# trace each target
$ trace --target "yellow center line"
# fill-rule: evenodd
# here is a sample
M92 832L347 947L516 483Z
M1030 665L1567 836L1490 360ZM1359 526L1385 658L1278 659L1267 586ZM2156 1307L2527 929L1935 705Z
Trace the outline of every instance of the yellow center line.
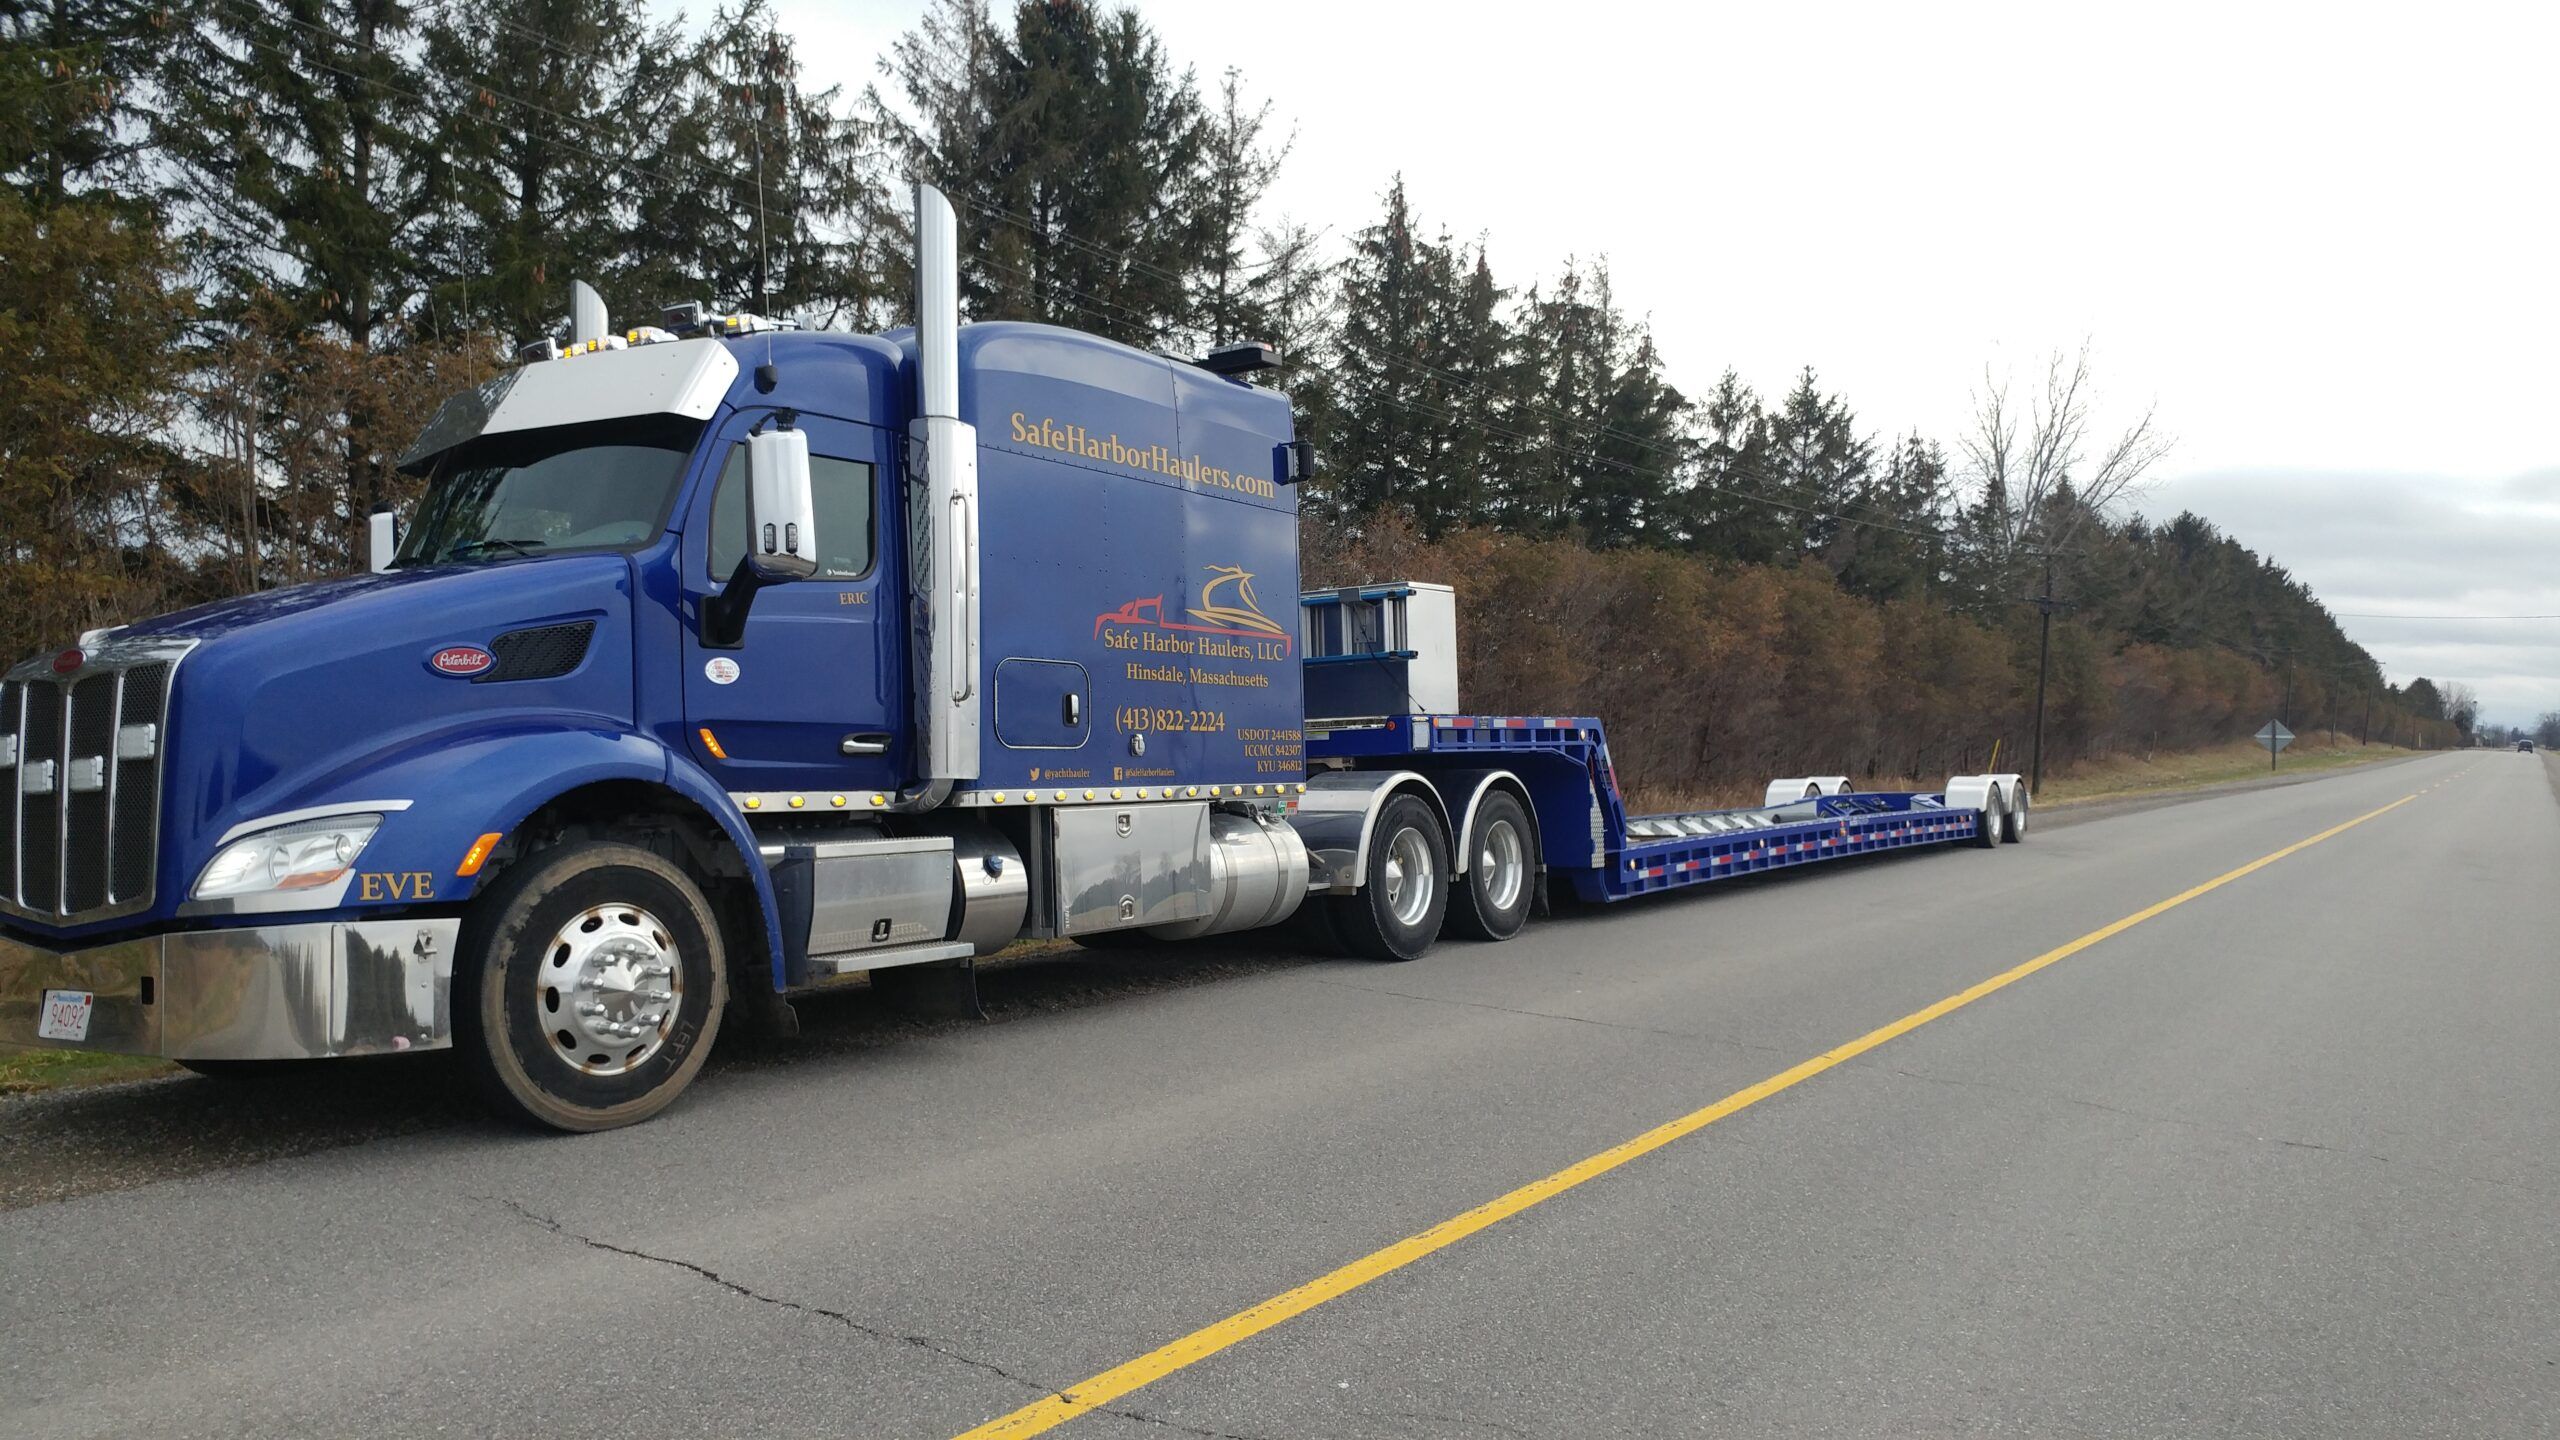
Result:
M2414 793L2308 837L2133 913L1835 1048L1653 1129L1076 1384L963 1433L954 1440L1012 1440L1041 1434L1232 1346L1728 1117L2166 912L2413 801Z

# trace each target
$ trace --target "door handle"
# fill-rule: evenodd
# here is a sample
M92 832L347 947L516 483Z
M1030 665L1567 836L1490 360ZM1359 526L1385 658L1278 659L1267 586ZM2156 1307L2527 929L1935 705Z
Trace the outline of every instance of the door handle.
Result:
M1069 692L1064 695L1062 705L1062 721L1068 728L1079 728L1082 723L1082 696L1075 692Z
M840 743L840 751L847 756L865 756L885 754L889 748L892 736L884 732L861 732L846 736Z

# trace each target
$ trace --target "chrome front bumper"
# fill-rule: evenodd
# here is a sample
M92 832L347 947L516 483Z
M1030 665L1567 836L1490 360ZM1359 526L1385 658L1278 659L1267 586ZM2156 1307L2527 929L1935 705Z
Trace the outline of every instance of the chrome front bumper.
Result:
M460 921L434 919L264 926L146 936L78 951L58 952L0 937L0 1045L163 1056L172 1059L288 1059L375 1054L446 1047L451 1043L450 969ZM48 990L86 991L96 996L86 1038L76 1041L41 1038L36 1034Z

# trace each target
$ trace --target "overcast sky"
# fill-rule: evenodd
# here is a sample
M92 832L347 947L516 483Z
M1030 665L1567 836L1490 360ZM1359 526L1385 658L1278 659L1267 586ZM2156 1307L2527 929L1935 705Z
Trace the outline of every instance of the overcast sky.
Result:
M1572 256L1608 258L1622 303L1651 319L1676 381L1695 394L1730 364L1765 393L1809 363L1877 429L1955 438L1987 367L2027 374L2054 348L2093 345L2106 420L2154 406L2178 444L2140 508L2162 518L2191 507L2295 572L2340 614L2560 614L2560 154L2555 154L2560 6L1842 6L1293 0L1285 6L1143 0L1136 6L1207 86L1232 65L1297 139L1272 207L1343 236L1373 221L1390 175L1400 170L1426 223L1489 239L1498 276L1525 284ZM2471 683L2494 722L2560 708L2560 621L2342 620L2394 677ZM862 88L887 42L915 24L922 0L779 0L812 78Z

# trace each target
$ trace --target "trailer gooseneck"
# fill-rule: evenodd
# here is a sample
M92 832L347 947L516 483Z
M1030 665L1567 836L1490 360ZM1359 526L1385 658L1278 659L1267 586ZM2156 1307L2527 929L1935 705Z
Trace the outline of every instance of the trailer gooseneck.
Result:
M1453 598L1444 586L1397 583L1298 596L1296 487L1312 467L1283 396L1245 381L1275 357L1245 345L1188 365L1059 328L957 322L955 217L938 192L917 187L917 327L880 336L817 334L690 304L616 335L584 292L570 340L445 405L404 460L428 485L403 537L378 516L375 573L234 599L100 633L6 672L0 732L0 1043L162 1055L211 1074L332 1057L451 1047L501 1109L567 1131L631 1124L671 1103L730 1019L792 1027L791 998L868 974L883 989L968 988L972 961L1020 938L1207 937L1312 916L1349 954L1409 960L1446 934L1504 940L1553 892L1603 902L1895 847L2022 839L2028 803L2015 775L1958 777L1941 794L1851 793L1841 776L1779 780L1756 809L1630 815L1596 717L1470 715L1459 705Z

